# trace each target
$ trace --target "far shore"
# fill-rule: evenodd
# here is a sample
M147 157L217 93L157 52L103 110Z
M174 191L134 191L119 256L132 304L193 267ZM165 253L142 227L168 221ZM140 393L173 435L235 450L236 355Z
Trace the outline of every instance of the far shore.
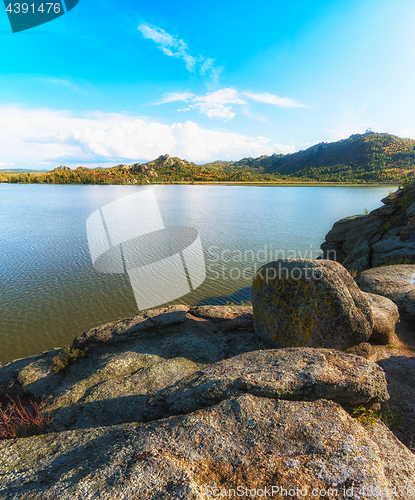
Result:
M219 186L242 186L287 187L327 186L328 187L334 186L341 187L391 187L395 188L401 183L380 183L368 182L364 183L354 182L334 182L326 181L322 182L314 181L286 181L276 182L258 181L254 182L250 181L245 182L237 181L196 181L192 182L186 181L162 182L144 184L126 183L100 184L102 183L47 183L25 182L11 183L0 180L0 184L26 185L30 184L43 185L66 185L79 186L83 185L88 186L143 186L180 185L196 185Z

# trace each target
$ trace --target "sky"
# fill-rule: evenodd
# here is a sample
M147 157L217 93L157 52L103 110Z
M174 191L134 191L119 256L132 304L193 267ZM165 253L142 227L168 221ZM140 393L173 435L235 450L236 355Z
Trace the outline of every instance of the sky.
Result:
M259 2L211 0L207 2L181 1L80 0L75 8L53 21L25 31L12 33L5 8L0 10L0 168L52 169L60 165L92 167L149 161L164 153L198 163L294 152L324 141L336 141L370 129L415 139L415 2L411 0L276 0Z

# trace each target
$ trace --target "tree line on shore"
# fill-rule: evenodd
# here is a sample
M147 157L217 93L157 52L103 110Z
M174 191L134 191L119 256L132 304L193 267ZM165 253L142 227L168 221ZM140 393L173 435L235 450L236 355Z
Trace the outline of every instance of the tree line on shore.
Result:
M166 155L144 164L138 163L131 165L122 164L107 168L89 168L82 166L72 169L63 165L48 172L0 172L0 182L54 184L144 184L222 182L253 183L322 182L367 183L402 183L415 180L415 140L401 138L387 134L369 132L365 134L355 134L344 140L331 143L320 143L303 151L287 155L277 154L255 158L245 158L237 162L227 161L219 161L202 165Z

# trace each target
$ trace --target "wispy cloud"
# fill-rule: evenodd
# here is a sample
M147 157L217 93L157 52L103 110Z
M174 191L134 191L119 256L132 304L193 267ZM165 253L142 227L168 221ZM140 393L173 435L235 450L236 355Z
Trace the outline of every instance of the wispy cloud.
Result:
M161 28L144 23L143 23L138 26L138 30L140 31L144 38L151 40L157 44L159 49L167 56L181 59L185 62L186 68L189 72L196 72L201 75L205 75L209 74L215 82L216 82L220 69L214 67L214 59L209 58L205 58L199 55L198 57L192 56L189 52L188 46L183 40L171 35Z
M307 107L291 98L285 97L280 97L276 95L268 93L260 93L260 94L249 92L243 92L242 95L252 100L263 103L277 105L275 106L292 108L297 107Z
M97 92L93 85L89 82L78 78L74 81L70 79L56 77L48 75L42 74L30 74L18 73L14 75L17 78L23 78L26 80L30 80L38 84L39 83L57 87L65 88L78 93L85 94L97 94Z
M187 102L187 101L196 97L195 94L185 91L187 92L171 93L164 95L160 102L156 103L157 104L162 104L180 101L183 102Z
M239 92L234 88L230 87L213 92L200 96L191 93L187 91L185 92L172 93L166 94L158 104L162 104L174 102L185 102L190 103L185 107L179 108L178 111L188 111L194 109L207 116L211 119L213 118L225 120L233 119L236 115L235 105L243 105L247 103L247 99L274 105L281 107L306 107L293 99L286 97L282 98L276 95L267 93L259 94L248 92Z
M159 49L167 56L179 58L184 60L188 71L193 71L194 67L196 63L196 59L188 53L188 48L186 44L183 40L174 37L161 28L151 26L143 23L138 26L138 29L146 39L150 39L159 45Z
M61 86L77 91L81 90L80 89L77 85L70 81L65 79L56 78L47 76L37 76L36 74L33 78L40 82L45 83Z

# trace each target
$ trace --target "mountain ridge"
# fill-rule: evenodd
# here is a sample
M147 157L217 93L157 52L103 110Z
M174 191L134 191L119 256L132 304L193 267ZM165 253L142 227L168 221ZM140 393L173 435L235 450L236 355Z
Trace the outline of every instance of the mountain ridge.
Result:
M367 132L363 134L355 134L346 139L330 143L322 142L303 150L289 154L263 155L257 158L243 158L237 161L227 161L217 160L206 164L198 165L193 162L166 154L148 162L138 162L131 165L121 164L112 167L91 169L84 167L73 169L61 166L46 173L28 173L14 176L10 173L0 177L0 182L11 182L109 184L193 183L198 182L306 182L384 183L400 183L415 180L415 140L402 138L386 133Z
M276 154L269 156L262 156L258 158L245 158L236 162L230 162L227 166L240 167L245 166L262 170L264 173L286 175L296 174L302 177L307 174L320 175L329 173L328 168L334 172L352 169L356 172L363 173L384 171L385 175L389 169L411 170L413 174L415 167L415 140L402 138L385 133L368 132L364 134L355 134L346 139L330 143L321 142L304 150L289 154Z
M228 161L218 160L206 164L198 165L183 159L164 155L141 165L152 168L156 172L164 172L170 167L181 170L188 168L230 173L244 172L253 174L285 176L293 176L310 180L346 180L359 179L363 181L389 181L400 180L409 176L414 176L415 170L415 140L403 138L385 133L367 132L363 134L353 134L349 138L329 143L321 142L304 150L288 154L261 155L257 158L247 157L237 161Z

